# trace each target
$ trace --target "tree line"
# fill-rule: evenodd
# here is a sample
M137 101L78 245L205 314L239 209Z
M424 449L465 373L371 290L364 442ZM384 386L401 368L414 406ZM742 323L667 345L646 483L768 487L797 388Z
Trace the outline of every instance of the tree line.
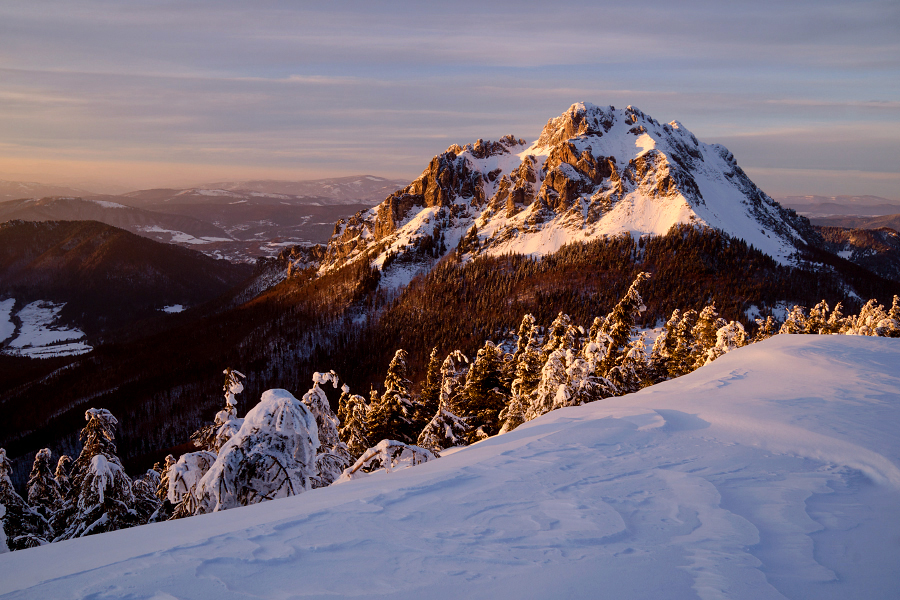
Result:
M398 348L388 366L381 392L373 387L367 395L352 393L334 371L314 373L312 386L299 400L284 389L267 390L243 418L238 417L237 395L244 391L244 374L225 369L224 405L214 419L191 435L193 450L176 458L171 455L134 480L127 475L114 442L118 421L107 409L87 409L78 458L61 455L53 468L50 449L37 451L24 498L12 485L6 451L0 448L0 549L14 550L143 524L224 510L289 496L354 478L377 469L390 469L436 459L444 449L473 443L509 431L552 410L625 394L690 372L741 346L778 334L840 334L900 337L900 299L896 295L889 310L872 299L856 314L844 316L840 303L832 308L823 300L808 310L796 305L781 323L771 316L759 320L752 338L739 321L721 318L714 304L672 312L650 347L639 325L647 308L640 292L651 276L641 271L610 312L582 325L562 311L545 327L530 312L523 316L514 334L484 341L471 358L457 349L442 358L435 346L431 352L422 382L412 384L407 351ZM341 390L337 413L333 412L324 388L329 384Z

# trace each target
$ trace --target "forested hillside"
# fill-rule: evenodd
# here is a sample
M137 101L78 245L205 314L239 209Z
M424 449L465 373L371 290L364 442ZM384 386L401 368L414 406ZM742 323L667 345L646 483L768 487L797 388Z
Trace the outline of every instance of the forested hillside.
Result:
M379 273L359 262L314 278L312 270L293 272L290 278L249 302L194 320L176 315L170 329L148 329L131 341L99 346L93 353L69 363L53 363L52 372L31 367L34 377L4 377L0 442L14 458L15 479L22 482L35 450L52 444L57 452L76 453L85 409L103 405L120 419L119 452L129 470L146 468L171 448L185 444L191 433L213 417L219 406L219 372L228 365L247 373L246 391L236 408L243 415L266 388L305 389L313 372L335 369L356 393L368 395L370 386L382 390L385 372L396 348L408 352L408 376L417 391L424 379L428 358L435 346L442 357L456 349L472 357L486 340L512 340L524 314L534 314L538 326L547 327L560 311L587 327L595 316L608 313L641 270L652 274L642 293L647 309L638 317L641 326L662 324L675 308L699 311L713 302L722 318L743 323L752 335L755 324L746 311L764 316L776 306L813 305L824 298L831 306L843 301L845 313L859 310L860 304L846 294L845 279L857 281L862 294L889 306L899 284L880 279L837 257L825 273L782 266L740 241L711 230L680 227L663 236L635 241L628 235L585 244L573 244L541 259L512 255L461 261L450 255L427 276L416 279L396 297L378 288ZM10 373L24 369L20 361L0 359ZM329 399L337 409L337 393L330 393Z

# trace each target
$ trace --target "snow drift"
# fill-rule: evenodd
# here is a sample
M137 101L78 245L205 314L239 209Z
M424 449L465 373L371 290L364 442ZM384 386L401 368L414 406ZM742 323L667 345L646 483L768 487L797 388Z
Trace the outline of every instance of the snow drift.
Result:
M383 473L259 505L54 544L0 556L0 591L4 598L578 598L894 598L900 585L895 555L900 534L900 344L898 340L866 337L781 335L735 351L690 374L629 395L549 413L509 432L407 470Z

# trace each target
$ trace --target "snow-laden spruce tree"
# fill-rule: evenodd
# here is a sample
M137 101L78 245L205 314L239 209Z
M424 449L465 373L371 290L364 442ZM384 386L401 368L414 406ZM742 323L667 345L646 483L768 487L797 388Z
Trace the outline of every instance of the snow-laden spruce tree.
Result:
M642 334L628 344L620 362L608 372L607 378L616 394L621 395L635 392L652 383L652 375L650 369L649 358L646 353L644 335Z
M559 312L557 316L551 324L544 344L541 349L542 359L542 364L546 362L551 353L560 348L570 348L574 346L575 340L573 336L574 331L571 326L571 318L563 312Z
M503 387L504 358L502 350L489 340L479 350L467 374L462 394L463 402L459 409L470 428L467 439L470 444L499 432L501 426L499 415L508 402L508 390Z
M414 443L418 433L415 429L415 403L412 397L412 384L408 377L407 352L398 348L389 366L384 385L385 390L381 397L370 404L367 416L368 432L367 436L370 441L385 439L392 439L407 443Z
M198 512L209 513L299 494L312 488L312 480L316 475L316 456L319 445L316 420L307 407L286 390L272 389L263 393L260 402L248 412L240 429L222 448L213 464L197 485L195 493L199 503Z
M193 434L191 438L197 448L216 453L240 428L243 421L236 416L237 404L236 395L242 392L244 388L240 379L245 378L245 374L227 367L223 372L226 377L223 389L225 393L225 407L215 415L214 423L204 426Z
M438 350L435 346L431 352L427 366L425 379L422 385L420 396L420 401L417 407L420 414L416 414L416 428L420 430L427 424L436 413L439 407L441 391L441 362L438 356Z
M624 356L628 351L631 340L637 330L636 325L640 313L646 310L639 292L640 285L650 278L650 274L642 271L636 277L625 294L607 316L602 328L603 332L608 335L609 343L601 367L604 376L614 367L621 363Z
M807 319L805 307L795 305L790 312L779 330L779 334L803 334L808 333L807 326Z
M59 485L55 478L51 469L51 451L47 448L43 448L36 453L32 468L27 485L27 502L36 510L51 524L55 513L62 508L63 500Z
M514 371L510 388L510 401L501 413L500 417L502 421L501 433L511 431L526 421L525 413L533 402L533 397L541 378L542 358L539 336L534 316L526 313L523 318L518 331L517 349L510 362L513 366Z
M669 379L669 363L675 352L677 341L676 334L676 330L681 320L681 311L678 309L674 309L670 317L665 323L660 333L655 340L650 354L649 365L654 381L659 382Z
M694 365L691 359L694 354L696 345L693 335L693 329L698 319L698 313L691 308L682 312L672 334L672 348L667 363L668 374L670 378L682 376L692 371Z
M757 326L757 330L750 343L755 343L763 340L778 334L779 326L773 315L769 315L764 319L759 318L755 319ZM835 308L836 313L840 304L839 303Z
M605 317L596 317L589 330L588 338L577 355L573 357L568 357L567 376L567 385L568 398L566 406L579 405L616 395L617 391L605 374L603 367L607 352L612 342L605 326L606 322Z
M717 333L720 328L726 325L726 321L719 317L714 304L709 304L700 313L692 331L692 335L694 340L694 346L692 355L693 365L693 370L702 366L708 362L709 356L709 351L713 349L717 343Z
M424 427L417 440L417 445L433 452L439 452L443 449L466 444L466 439L470 428L460 414L459 402L462 398L462 392L468 367L468 360L460 351L456 350L446 357L440 369L441 381L439 392L439 404L435 415Z
M888 312L889 323L884 324L882 335L895 338L900 337L900 297L894 295L891 309Z
M706 364L733 350L746 345L750 342L742 323L732 321L727 323L718 329L716 335L716 343L714 347L710 348L707 352Z
M71 490L70 472L72 464L71 458L67 455L63 454L58 459L54 473L54 478L57 484L61 497L65 498L70 494Z
M529 421L552 410L556 404L567 405L570 394L567 385L568 379L567 366L567 360L573 348L557 347L548 356L541 370L541 376L531 404L527 408L525 412L525 420Z
M896 317L900 316L900 302L895 295L891 311L885 311L883 306L873 299L868 301L861 309L859 315L848 317L844 333L852 335L861 335L891 337L900 337L900 321Z
M336 480L351 463L348 447L340 438L339 431L339 420L332 410L325 392L320 386L330 382L335 389L339 385L338 377L333 370L327 373L313 372L313 387L303 396L302 401L314 416L317 424L317 432L319 443L316 460L316 467L317 473L313 479L313 488L326 487Z
M157 512L160 502L156 494L160 479L159 473L153 469L149 469L144 475L132 481L132 493L134 497L134 509L137 514L138 524L144 524L150 522L150 518Z
M138 524L137 513L133 510L134 499L129 478L116 454L115 438L114 434L118 421L108 410L91 408L85 412L87 423L80 435L83 445L82 451L74 463L71 476L72 492L63 511L66 515L64 531L59 532L55 540L68 539L125 528Z
M157 508L149 518L148 522L158 522L170 519L176 506L168 499L169 487L169 476L171 468L176 464L175 458L170 454L165 457L164 461L155 463L153 469L159 475L155 494L157 498Z
M828 322L829 312L829 307L826 301L822 300L811 309L806 323L806 327L807 333L814 334L824 334L831 333Z
M217 459L216 453L206 450L200 450L184 454L170 466L164 478L168 485L166 494L166 498L172 507L170 519L178 519L205 512L201 506L201 495L197 488L200 482Z
M4 448L0 448L0 552L22 549L42 545L48 542L51 532L49 524L45 518L36 510L30 506L16 491L10 478L11 466Z
M392 440L384 439L375 446L369 449L351 466L346 469L339 480L339 483L349 481L362 475L382 469L389 473L394 470L411 467L438 458L435 454L428 449Z
M363 396L350 393L350 388L345 384L342 388L342 394L339 400L340 439L345 443L352 458L355 459L362 455L371 445L368 439L367 417L369 406Z
M847 328L847 319L842 312L842 305L839 301L835 306L828 318L826 325L826 330L822 333L835 334L840 334L845 332Z

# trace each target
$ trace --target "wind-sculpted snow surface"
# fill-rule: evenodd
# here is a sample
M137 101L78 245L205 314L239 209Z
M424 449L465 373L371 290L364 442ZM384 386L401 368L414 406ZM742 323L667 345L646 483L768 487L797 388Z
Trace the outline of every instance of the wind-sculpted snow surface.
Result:
M0 590L6 598L430 598L521 598L896 599L900 578L896 560L900 528L900 343L894 339L847 336L781 335L734 351L688 375L625 396L551 412L506 433L409 469L383 473L255 506L53 544L0 556Z

